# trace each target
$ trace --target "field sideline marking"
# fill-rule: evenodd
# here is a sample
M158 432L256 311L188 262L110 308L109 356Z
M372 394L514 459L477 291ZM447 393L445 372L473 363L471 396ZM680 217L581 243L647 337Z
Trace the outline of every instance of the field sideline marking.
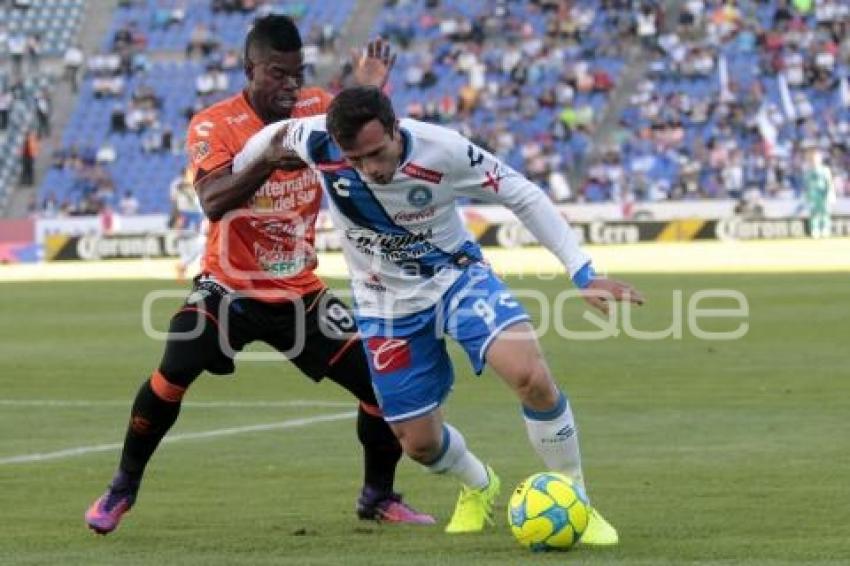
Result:
M291 400L289 401L187 401L180 404L184 407L213 408L277 408L300 407L352 407L354 402L315 401L307 400ZM0 399L0 406L19 407L84 407L88 408L95 407L130 407L133 399L125 400L81 400L39 399Z
M353 418L357 413L349 410L349 412L328 414L311 417L287 420L279 422L211 430L207 431L171 435L164 438L162 443L170 443L242 434L246 433L279 430L307 426L313 424ZM122 448L122 443L105 444L85 446L44 453L36 453L0 458L0 465L30 463L61 459L95 453L108 452Z

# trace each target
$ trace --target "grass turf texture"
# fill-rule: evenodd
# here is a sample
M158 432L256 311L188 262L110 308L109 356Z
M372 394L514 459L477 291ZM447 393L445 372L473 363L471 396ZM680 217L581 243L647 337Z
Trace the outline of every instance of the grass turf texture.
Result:
M673 289L682 289L686 300L698 289L712 287L740 289L750 301L750 332L738 342L697 341L686 328L683 340L644 342L622 337L595 342L566 342L551 332L542 341L551 366L571 398L581 431L585 466L592 500L621 532L621 545L610 549L578 548L566 554L531 555L514 543L503 518L510 489L522 478L543 468L528 444L516 401L491 373L474 379L467 361L452 347L458 379L447 408L448 418L465 433L469 445L501 474L504 486L495 527L480 535L449 537L442 532L458 493L453 481L428 475L407 460L400 466L398 486L413 504L438 516L440 528L400 527L356 521L352 510L362 474L352 419L289 429L220 437L163 445L152 461L138 503L115 533L102 539L84 529L82 512L107 484L118 457L118 450L42 462L0 465L0 564L369 564L516 564L843 563L850 554L850 512L845 481L850 475L850 422L847 418L850 377L846 347L850 294L846 275L630 276L647 295L648 304L633 317L638 328L659 329L670 324ZM151 289L180 288L163 282L4 283L0 339L0 399L107 400L127 403L58 407L0 405L0 458L121 441L132 395L161 356L161 345L142 335L141 301ZM202 376L186 399L190 401L282 401L300 399L347 401L346 395L330 383L312 384L287 364L251 363L240 365L237 379ZM185 407L173 434L267 423L346 411L346 407ZM564 282L541 282L509 278L512 287L538 289L552 297ZM158 302L154 321L162 330L179 299ZM574 300L562 315L577 322L583 308ZM716 329L735 328L737 320L709 324ZM536 319L538 306L526 303Z

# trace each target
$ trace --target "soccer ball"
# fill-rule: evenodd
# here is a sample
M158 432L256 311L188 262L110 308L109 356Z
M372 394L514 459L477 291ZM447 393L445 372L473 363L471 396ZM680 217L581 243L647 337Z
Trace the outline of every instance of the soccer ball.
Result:
M580 539L588 523L588 504L584 493L567 476L552 472L546 472L533 475L521 482L512 494L508 510L508 522L514 536L521 545L534 551L567 550Z

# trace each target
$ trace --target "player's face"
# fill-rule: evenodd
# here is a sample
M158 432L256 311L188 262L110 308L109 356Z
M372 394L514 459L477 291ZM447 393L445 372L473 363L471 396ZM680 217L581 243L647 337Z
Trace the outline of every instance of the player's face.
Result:
M822 161L821 156L819 152L814 150L809 150L805 156L807 161L811 166L815 166L820 165Z
M246 66L246 73L248 77L251 102L258 114L267 122L290 118L297 99L299 89L304 85L304 69L303 56L300 51L288 52L281 52L270 50L257 50L252 52Z
M390 183L400 163L403 149L401 135L396 125L391 132L387 132L382 124L376 119L368 123L362 128L355 141L353 146L349 148L342 148L343 153L348 162L369 182L382 185Z

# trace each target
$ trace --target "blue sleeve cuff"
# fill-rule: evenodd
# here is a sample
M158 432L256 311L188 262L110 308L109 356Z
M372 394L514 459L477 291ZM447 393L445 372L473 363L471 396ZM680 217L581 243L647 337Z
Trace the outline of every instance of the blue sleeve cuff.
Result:
M577 288L585 289L596 277L596 273L592 266L591 262L587 262L573 275L572 279Z

